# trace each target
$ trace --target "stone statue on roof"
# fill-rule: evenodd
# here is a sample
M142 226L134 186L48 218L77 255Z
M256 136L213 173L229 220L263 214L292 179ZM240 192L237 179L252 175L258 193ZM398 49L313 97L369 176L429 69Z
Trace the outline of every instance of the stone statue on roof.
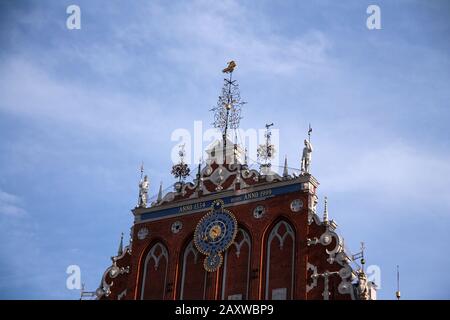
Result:
M147 175L145 175L143 180L139 183L139 201L138 206L143 208L147 207L149 185L149 183Z
M301 170L302 174L309 173L310 171L311 160L313 148L311 143L310 141L305 139L304 142L305 148L304 146L303 151L301 163Z

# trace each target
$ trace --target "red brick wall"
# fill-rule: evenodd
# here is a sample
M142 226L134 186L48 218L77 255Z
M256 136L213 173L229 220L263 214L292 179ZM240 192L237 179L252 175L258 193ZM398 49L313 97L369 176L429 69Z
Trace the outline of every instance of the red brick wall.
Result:
M251 238L250 241L250 245L244 241L245 239L243 232L249 235L247 231L240 229L236 237L235 242L240 243L242 242L239 252L239 257L237 254L237 248L234 244L227 249L226 259L224 259L224 266L220 269L222 280L219 287L220 291L219 298L226 299L231 295L241 294L243 299L248 299L247 292L249 288L250 275L251 271L249 262L251 245Z
M322 299L323 280L318 278L318 286L307 294L306 286L310 281L311 272L307 272L307 262L312 263L318 267L318 272L337 271L341 268L336 264L328 264L325 249L322 245L307 246L307 238L319 237L325 230L325 226L318 226L314 223L308 226L308 194L304 192L295 192L255 202L226 207L238 220L239 226L247 230L251 240L251 248L246 244L242 246L239 259L236 255L236 249L233 244L229 249L226 267L227 272L224 289L222 281L224 265L217 272L211 273L206 272L206 282L203 265L204 255L199 253L195 263L194 253L189 254L186 265L183 299L221 299L223 288L225 300L229 295L241 293L244 299L264 299L266 287L266 271L269 266L269 299L273 288L287 288L288 299L292 294L294 299ZM199 220L208 210L198 213L134 225L133 246L130 264L131 268L130 273L127 277L128 290L127 299L139 299L143 276L145 257L155 242L162 242L167 248L169 258L166 283L162 279L166 267L162 265L156 270L148 270L151 281L147 284L145 298L181 299L183 257L185 249L193 238L193 232ZM282 220L290 224L295 234L295 240L286 237L282 250L276 237L272 242L269 264L266 264L267 240L273 227ZM329 284L331 299L349 299L348 295L342 296L337 293L339 276L332 276ZM302 199L304 208L298 213L291 212L290 204L293 199ZM254 219L252 209L261 204L266 207L266 214L260 219ZM137 240L137 233L141 227L146 227L151 231L146 240ZM184 224L182 230L176 234L171 233L171 224L176 221L180 221ZM291 285L291 269L294 268L294 286ZM292 246L295 246L294 265L292 265ZM248 258L250 254L250 268L248 268ZM332 243L327 247L332 248L336 244ZM249 295L247 296L247 278Z

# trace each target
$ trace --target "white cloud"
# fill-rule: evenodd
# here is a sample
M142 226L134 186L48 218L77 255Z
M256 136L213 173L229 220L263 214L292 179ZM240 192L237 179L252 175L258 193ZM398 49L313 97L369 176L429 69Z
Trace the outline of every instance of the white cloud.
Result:
M22 205L22 200L17 196L0 190L0 214L8 216L22 216L26 214L26 213L25 209L23 209Z
M312 69L317 68L326 63L328 58L326 52L331 46L330 40L321 32L317 30L307 30L303 35L292 38L276 33L270 24L237 1L219 1L215 2L195 1L171 6L162 6L155 3L149 4L133 22L127 26L119 26L115 31L115 36L120 43L132 46L138 46L159 41L160 45L156 48L154 53L156 57L187 66L194 73L200 70L204 73L217 72L217 64L219 60L224 63L230 59L236 59L239 65L245 65L245 72L252 73L256 72L269 75L286 74L293 74L300 69Z
M405 142L393 141L384 145L377 146L367 149L343 145L336 141L336 145L326 147L326 151L322 152L321 159L317 159L321 177L321 189L326 192L360 196L364 197L364 202L383 208L385 212L391 214L394 210L399 215L424 214L425 211L428 216L449 216L450 206L450 200L448 196L450 192L450 165L447 154L426 147L420 148L415 147Z
M83 85L66 82L52 76L45 70L30 62L25 61L19 58L12 58L0 66L1 73L0 78L0 92L2 92L2 100L0 104L0 110L10 113L17 114L44 123L55 123L65 126L70 125L78 128L81 135L94 132L106 138L111 138L115 139L119 137L128 141L136 141L136 137L145 135L158 138L157 132L166 124L158 103L147 98L135 98L129 95L111 90L100 91L90 89L88 85ZM151 126L148 125L148 120L156 116L161 120Z

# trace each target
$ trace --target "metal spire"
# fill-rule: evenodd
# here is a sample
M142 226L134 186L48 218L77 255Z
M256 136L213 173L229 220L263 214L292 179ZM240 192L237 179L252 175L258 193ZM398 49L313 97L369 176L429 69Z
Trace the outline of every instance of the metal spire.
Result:
M201 168L202 160L200 157L199 160L197 172L197 179L199 179L201 175Z
M222 93L218 99L217 106L210 111L214 111L214 120L213 124L215 128L219 128L222 132L223 144L223 151L224 163L226 159L226 147L227 133L228 129L238 129L241 118L241 106L246 103L242 101L240 95L239 87L235 80L232 80L232 74L237 64L233 61L229 61L227 68L223 69L221 72L229 74L229 78L224 80L224 84L222 88Z
M397 287L396 296L397 300L400 300L401 295L400 288L400 280L399 265L397 265Z
M238 145L237 142L237 132L235 129L234 149L233 150L233 163L236 164L237 164Z
M162 199L162 182L161 180L159 190L157 198L157 202L160 202Z
M266 140L264 144L260 144L258 147L257 152L258 159L261 163L260 162L260 167L261 171L266 170L268 170L271 166L270 160L274 157L275 151L275 147L271 142L271 136L272 134L269 128L275 124L271 123L265 125L266 129L264 136Z
M247 148L245 148L244 163L244 164L245 169L248 165L248 152Z
M287 159L287 155L285 155L285 159L283 171L283 177L286 177L284 178L288 177L288 166Z
M118 256L121 256L123 253L123 235L124 235L122 231L121 235L121 239L119 245L118 252Z
M323 218L323 222L328 222L328 212L327 197L325 197L324 200L324 209Z

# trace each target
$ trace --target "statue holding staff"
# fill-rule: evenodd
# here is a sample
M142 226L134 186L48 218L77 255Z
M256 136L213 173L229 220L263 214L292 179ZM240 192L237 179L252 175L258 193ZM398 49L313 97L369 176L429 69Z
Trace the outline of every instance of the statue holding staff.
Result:
M308 173L310 172L310 168L312 155L313 148L311 142L305 139L304 142L305 148L304 146L303 151L301 163L301 170L302 174Z
M139 201L138 206L143 208L147 207L148 193L149 187L149 183L147 175L145 175L143 180L140 181L139 186Z

